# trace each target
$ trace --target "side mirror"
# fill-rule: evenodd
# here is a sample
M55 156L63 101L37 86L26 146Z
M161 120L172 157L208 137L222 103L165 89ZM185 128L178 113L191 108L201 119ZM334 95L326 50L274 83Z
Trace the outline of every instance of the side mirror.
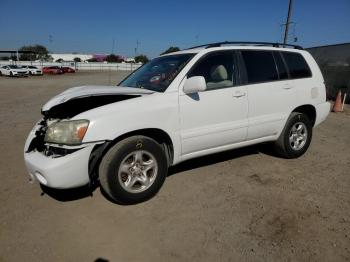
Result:
M185 80L183 90L185 94L189 94L201 92L206 90L206 82L204 77L202 76L194 76Z

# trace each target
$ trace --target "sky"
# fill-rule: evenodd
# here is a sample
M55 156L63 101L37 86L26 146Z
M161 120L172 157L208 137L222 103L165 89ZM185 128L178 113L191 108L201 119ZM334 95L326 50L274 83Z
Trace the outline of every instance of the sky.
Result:
M177 46L184 48L200 44L223 41L258 41L281 42L283 38L283 29L281 25L285 23L288 7L288 0L244 0L240 1L230 0L201 1L181 0L153 0L139 1L135 0L111 1L100 0L96 1L71 1L0 0L0 50L17 49L24 45L41 44L47 47L50 52L59 53L72 52L102 54L112 53L128 56L133 56L138 42L138 52L153 58L170 46ZM290 30L290 43L294 42L294 37L298 38L297 44L307 47L339 43L350 42L350 0L294 0L292 15L293 23Z

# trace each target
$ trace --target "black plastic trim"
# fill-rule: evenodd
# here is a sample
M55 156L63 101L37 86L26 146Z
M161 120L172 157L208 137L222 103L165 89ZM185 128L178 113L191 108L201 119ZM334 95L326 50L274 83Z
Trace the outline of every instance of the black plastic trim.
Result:
M92 189L93 188L98 184L98 174L97 169L105 152L109 145L110 145L111 141L107 141L104 143L95 145L91 152L89 159L88 165L89 185Z

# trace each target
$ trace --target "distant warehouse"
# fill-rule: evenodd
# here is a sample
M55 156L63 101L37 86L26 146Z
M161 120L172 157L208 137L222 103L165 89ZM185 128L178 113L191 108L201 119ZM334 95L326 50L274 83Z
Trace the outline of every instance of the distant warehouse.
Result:
M52 57L52 61L55 62L74 62L72 61L79 62L106 62L104 61L112 62L124 62L122 61L129 62L135 62L134 58L128 58L124 56L111 54L113 55L101 54L89 54L69 53L59 53L61 54L55 53L51 53L50 56ZM112 61L109 60L111 57Z
M55 53L51 53L50 55L52 58L54 62L59 61L73 61L77 58L78 58L83 62L93 58L95 56L91 54L87 54L69 53L65 53L59 54Z

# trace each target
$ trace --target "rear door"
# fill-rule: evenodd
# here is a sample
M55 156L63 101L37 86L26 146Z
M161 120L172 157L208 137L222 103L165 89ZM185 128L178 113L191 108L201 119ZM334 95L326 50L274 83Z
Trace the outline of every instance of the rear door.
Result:
M278 51L262 50L241 50L241 56L245 70L245 79L247 87L249 102L249 110L248 117L249 123L247 140L251 140L265 137L274 136L279 133L293 108L296 102L296 90L291 82L283 59Z

